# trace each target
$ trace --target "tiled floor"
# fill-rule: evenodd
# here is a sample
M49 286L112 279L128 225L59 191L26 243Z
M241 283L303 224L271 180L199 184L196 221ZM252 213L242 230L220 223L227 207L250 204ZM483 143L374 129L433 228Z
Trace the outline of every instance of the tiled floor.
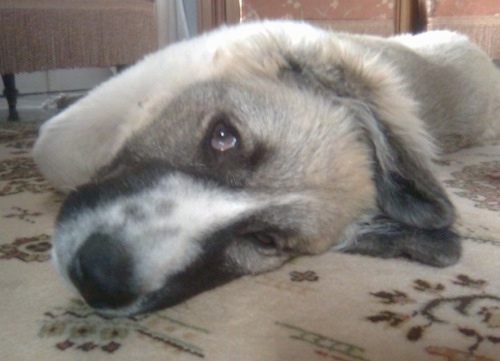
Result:
M34 95L27 95L19 96L17 103L18 112L22 121L35 121L48 119L58 111L55 109L47 109L44 105L47 101L58 94L36 94ZM8 107L6 99L4 97L0 97L0 122L7 121L8 115Z

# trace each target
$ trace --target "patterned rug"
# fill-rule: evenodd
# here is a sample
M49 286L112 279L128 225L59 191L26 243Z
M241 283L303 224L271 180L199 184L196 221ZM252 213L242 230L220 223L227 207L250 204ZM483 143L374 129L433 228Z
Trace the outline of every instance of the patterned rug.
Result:
M93 312L63 285L50 264L51 235L53 223L62 199L43 179L35 168L30 153L37 131L37 123L4 124L0 128L0 360L173 360L205 360L371 361L499 361L500 347L500 142L465 150L447 157L440 163L440 175L461 215L458 227L464 238L464 256L458 265L444 269L435 269L401 259L383 260L331 252L320 256L296 259L278 271L256 277L247 277L196 297L176 307L142 316L123 318L104 318Z

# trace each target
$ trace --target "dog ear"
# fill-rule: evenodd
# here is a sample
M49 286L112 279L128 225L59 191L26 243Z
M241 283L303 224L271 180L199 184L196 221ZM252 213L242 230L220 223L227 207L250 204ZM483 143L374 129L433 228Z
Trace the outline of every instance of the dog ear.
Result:
M446 267L454 264L459 260L461 253L461 241L458 235L447 227L440 229L422 229L409 226L396 221L384 215L376 214L367 215L351 229L355 242L347 242L335 248L340 251L384 258L406 257L436 267Z
M433 173L430 156L434 153L426 151L425 147L432 147L432 144L424 142L421 150L414 148L422 139L413 139L414 134L403 133L397 134L397 130L389 128L386 122L379 119L367 107L358 107L354 112L357 122L362 125L367 141L372 145L374 162L374 181L377 189L376 198L378 211L356 225L355 242L348 244L343 251L387 258L404 256L433 266L442 267L451 265L457 262L461 254L460 237L451 230L455 217L454 208L445 191Z
M359 125L372 147L374 155L374 180L377 190L377 202L380 210L391 218L409 226L425 229L439 229L450 226L455 218L454 208L441 185L434 175L432 160L436 153L434 142L426 130L423 121L417 117L418 108L402 84L400 77L391 65L380 61L376 55L370 60L344 51L341 60L337 59L338 63L326 65L317 62L318 57L303 55L288 56L278 75L281 81L312 91L342 106L348 106L355 117L355 122Z
M454 263L460 258L461 248L459 236L451 230L455 217L454 208L441 184L434 175L433 164L437 152L433 140L419 116L419 106L413 99L408 83L391 61L385 60L380 51L364 47L362 43L351 42L349 36L343 34L337 38L331 38L320 45L302 42L291 50L282 50L280 61L276 62L278 81L316 94L339 106L346 106L352 115L352 126L360 131L360 137L372 148L373 160L373 180L377 191L376 195L377 209L345 231L345 239L335 249L383 257L405 256L435 266L446 266ZM265 74L267 67L260 72Z
M375 213L369 215L355 226L354 242L349 242L343 251L386 258L393 257L407 257L432 266L443 267L456 263L461 256L461 246L460 237L451 230L455 217L454 208L442 186L433 174L431 160L428 152L408 147L414 140L410 134L396 134L394 129L389 128L386 122L379 120L368 108L359 108L353 111L366 136L366 141L370 143L373 150L373 159L374 181L377 189L376 198L378 209Z
M451 230L455 217L454 208L442 186L434 174L432 161L436 153L434 142L426 130L424 123L418 116L417 106L407 94L398 77L388 66L382 66L377 69L369 69L363 64L351 62L322 69L318 66L308 66L295 59L279 73L281 80L305 90L312 91L334 103L348 108L353 117L353 126L360 130L360 136L371 146L373 157L373 178L376 188L377 211L354 225L354 229L346 233L352 236L337 248L342 251L387 258L404 256L433 266L442 267L456 263L461 253L460 237Z
M380 210L391 218L407 225L422 229L440 229L451 226L455 218L454 208L445 191L433 173L433 166L427 149L412 149L406 142L415 142L410 133L404 136L398 135L382 121L378 119L369 111L358 111L358 119L367 134L367 139L371 143L374 154L374 179L377 190L377 203ZM424 142L421 147L433 147L429 142Z

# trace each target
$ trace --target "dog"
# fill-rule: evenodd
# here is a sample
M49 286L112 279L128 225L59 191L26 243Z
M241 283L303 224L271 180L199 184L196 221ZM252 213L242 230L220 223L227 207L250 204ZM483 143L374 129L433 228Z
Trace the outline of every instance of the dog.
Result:
M500 74L486 55L463 35L442 31L386 38L330 32L298 21L266 21L225 27L160 50L100 86L43 125L34 148L34 158L42 174L58 188L69 192L56 221L52 259L64 279L97 311L109 315L131 315L173 306L195 295L244 275L252 275L277 269L291 258L334 250L386 258L403 257L441 268L458 262L461 254L460 236L454 231L455 210L442 186L436 178L434 161L442 151L449 152L497 137L500 132Z

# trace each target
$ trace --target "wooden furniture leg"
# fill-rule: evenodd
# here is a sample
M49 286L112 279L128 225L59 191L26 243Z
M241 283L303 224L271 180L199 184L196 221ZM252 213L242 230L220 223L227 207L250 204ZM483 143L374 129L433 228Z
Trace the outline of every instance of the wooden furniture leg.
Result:
M8 73L6 74L2 74L2 78L4 86L3 94L8 102L8 107L9 111L8 120L13 121L18 121L19 117L16 106L17 104L17 99L18 91L15 85L15 75L12 73Z

